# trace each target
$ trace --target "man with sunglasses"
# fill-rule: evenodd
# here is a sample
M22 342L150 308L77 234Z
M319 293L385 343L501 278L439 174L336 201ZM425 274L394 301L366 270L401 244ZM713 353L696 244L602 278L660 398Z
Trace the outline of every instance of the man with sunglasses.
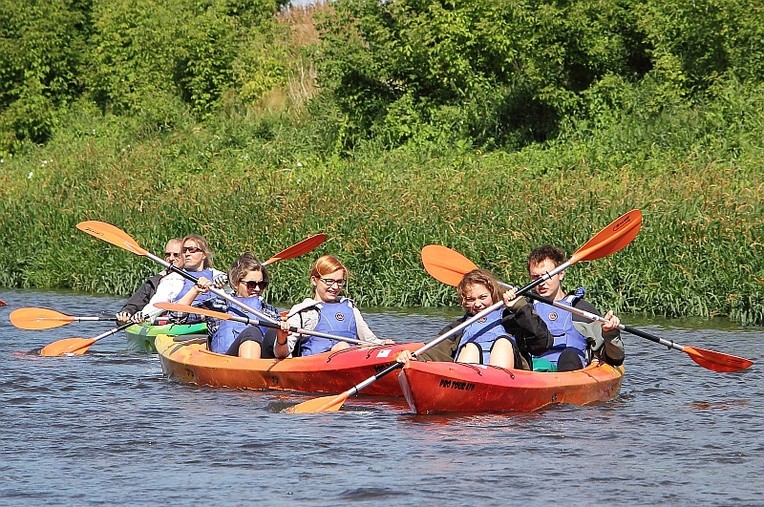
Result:
M167 269L147 279L128 300L116 315L119 324L125 323L131 320L134 315L142 310L148 303L154 295L160 282L169 272ZM184 260L181 252L182 242L181 238L172 238L167 243L165 247L165 261L179 268L184 268Z

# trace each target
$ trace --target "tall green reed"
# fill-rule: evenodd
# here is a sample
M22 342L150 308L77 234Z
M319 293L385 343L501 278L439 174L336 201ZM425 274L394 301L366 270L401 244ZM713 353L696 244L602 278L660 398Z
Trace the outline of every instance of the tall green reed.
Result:
M422 268L419 253L426 244L442 244L453 248L512 284L527 282L525 260L532 247L551 242L572 253L602 227L627 210L641 208L645 226L631 245L610 257L570 268L569 284L586 286L591 300L603 309L666 316L727 317L743 324L764 324L764 305L759 298L764 282L764 219L762 162L763 114L746 108L743 124L721 121L712 106L707 111L681 110L649 119L629 118L605 128L513 153L475 151L468 147L413 143L393 151L382 151L370 144L345 157L327 156L311 142L311 124L300 126L279 118L225 117L203 124L178 122L170 131L147 131L140 122L77 112L47 147L32 147L0 165L0 286L58 288L127 295L159 266L77 231L75 223L94 218L118 225L150 251L159 253L167 238L192 233L205 234L215 251L215 266L224 269L245 249L263 259L317 231L327 232L329 240L309 256L274 264L269 299L287 305L309 294L307 275L311 261L323 253L333 253L346 263L352 274L347 293L363 306L455 306L455 291L431 279ZM749 96L737 98L739 104L757 103Z

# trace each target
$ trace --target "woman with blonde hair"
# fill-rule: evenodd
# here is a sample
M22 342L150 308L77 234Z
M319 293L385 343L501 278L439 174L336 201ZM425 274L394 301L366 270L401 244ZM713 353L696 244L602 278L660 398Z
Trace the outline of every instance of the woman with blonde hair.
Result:
M210 280L218 280L225 276L224 272L217 270L212 267L213 254L206 239L200 235L193 234L185 236L182 240L181 254L183 257L184 269L195 277L204 277ZM148 315L158 313L159 309L155 305L161 302L177 302L194 287L195 283L176 273L170 273L161 280L154 295L149 302L143 309L140 318L133 318L134 321L146 320ZM210 298L210 292L198 296L195 302L202 302Z
M341 296L349 277L348 269L333 255L324 255L315 261L310 272L310 283L314 294L289 310L287 317L287 326L381 344L393 344L392 340L382 340L373 333L352 300ZM349 347L347 342L330 340L325 338L291 332L286 337L277 339L274 350L277 358L312 355L331 350L339 350Z

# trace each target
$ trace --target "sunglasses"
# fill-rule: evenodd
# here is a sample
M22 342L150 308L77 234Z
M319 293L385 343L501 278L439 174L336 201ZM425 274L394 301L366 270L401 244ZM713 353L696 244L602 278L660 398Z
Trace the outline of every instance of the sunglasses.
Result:
M335 280L337 279L326 278L322 278L320 279L327 287L331 287L336 284L339 288L341 288L345 286L346 282L347 281L343 279Z
M251 290L253 290L259 287L262 291L263 290L267 287L268 283L264 281L245 281L243 280L239 283L243 283L246 284L247 288Z
M202 249L201 249L197 247L183 247L182 250L183 253L187 253L185 252L191 253L193 254L198 252L202 252Z
M165 257L168 258L181 257L181 253L171 252L165 252Z

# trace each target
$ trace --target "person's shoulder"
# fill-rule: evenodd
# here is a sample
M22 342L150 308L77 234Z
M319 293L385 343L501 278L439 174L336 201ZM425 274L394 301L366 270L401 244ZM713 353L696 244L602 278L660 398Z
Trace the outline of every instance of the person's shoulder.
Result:
M341 297L339 301L341 303L345 303L350 307L354 309L358 309L358 307L354 300L350 298L346 297Z
M451 322L444 327L439 334L442 334L460 325L466 321L466 320L472 316L468 313L465 313L463 316L456 319Z
M302 311L316 306L318 302L311 298L306 298L300 303L296 304L292 306L288 312L288 316L293 315Z
M579 299L574 305L574 307L584 311L598 315L600 315L599 310L591 303L587 300L583 299ZM574 319L579 316L574 315ZM583 319L584 321L588 321L588 319Z

